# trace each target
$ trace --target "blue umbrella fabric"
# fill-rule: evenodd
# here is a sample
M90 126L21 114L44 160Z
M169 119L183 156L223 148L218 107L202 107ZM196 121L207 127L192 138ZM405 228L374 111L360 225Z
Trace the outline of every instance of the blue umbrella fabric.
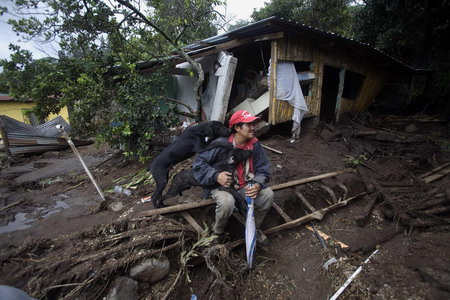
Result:
M256 229L254 215L254 202L252 198L247 196L245 197L247 204L247 211L245 231L246 252L247 258L248 267L250 270L253 266L254 259L254 255L256 250Z

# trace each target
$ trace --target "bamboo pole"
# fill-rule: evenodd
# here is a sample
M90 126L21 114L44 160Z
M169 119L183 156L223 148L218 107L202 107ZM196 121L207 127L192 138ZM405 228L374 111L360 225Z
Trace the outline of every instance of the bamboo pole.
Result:
M345 173L354 172L354 169L350 168L342 170L323 174L302 179L289 182L272 186L271 185L271 189L274 191L283 189L311 182L340 175Z
M84 169L97 190L103 202L104 200L105 202L105 197L102 190L101 189L98 185L90 171L84 162L82 158L74 144L70 137L65 131L63 126L61 125L56 125L56 126L61 132L64 138L65 138L72 149L74 153L80 161Z

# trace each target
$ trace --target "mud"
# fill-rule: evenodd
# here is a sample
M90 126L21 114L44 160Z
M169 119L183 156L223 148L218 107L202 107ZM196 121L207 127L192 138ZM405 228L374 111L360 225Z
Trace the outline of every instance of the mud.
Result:
M112 244L106 243L112 238L111 225L121 221L128 225L115 232L139 238L144 237L146 231L163 233L160 242L166 239L165 225L154 225L149 221L139 229L130 225L139 212L152 209L151 203L143 203L139 200L153 191L152 184L137 184L129 196L112 192L116 185L129 183L147 164L126 161L120 154L107 148L80 147L80 151L110 203L121 203L124 208L115 212L101 205L101 198L70 150L63 151L51 158L41 156L17 158L9 168L3 168L0 177L0 236L1 256L0 283L18 287L37 297L49 299L70 295L79 299L90 299L94 291L97 299L106 296L110 282L117 276L126 276L128 270L138 259L130 254L147 248L149 256L179 240L183 242L166 251L171 261L171 272L167 278L153 286L141 285L139 291L141 299L160 299L170 290L169 299L189 299L193 293L200 299L328 299L360 265L363 269L339 299L449 299L450 295L448 280L450 263L449 212L444 209L450 205L449 174L429 182L422 175L450 161L449 123L418 120L414 117L380 117L361 115L342 120L338 125L322 124L314 126L306 120L300 140L290 143L289 124L274 127L260 139L262 143L284 153L266 152L272 164L271 186L350 168L352 172L275 191L275 201L290 218L297 219L311 213L296 194L301 193L315 209L319 210L359 194L367 193L343 207L326 213L323 218L269 235L272 243L266 247L258 247L255 268L251 271L245 270L245 255L243 247L238 247L224 255L209 252L208 247L197 249L199 256L209 255L210 265L201 260L192 260L172 291L170 288L181 268L180 253L189 248L196 239L193 229L178 213L163 216L185 227L185 238L167 239L166 244L129 244L130 240L122 240ZM201 226L212 227L214 207L205 207L189 211ZM243 227L233 216L228 227L230 243L242 238ZM182 196L168 200L168 204L189 202L200 197L201 190L193 187ZM287 222L272 208L262 226L265 230ZM93 277L95 284L82 286L75 292L75 287L47 288L68 283L84 282ZM306 227L314 224L317 230L333 238L326 239L325 250L314 233ZM79 257L89 257L96 254L102 259L93 259L89 267L77 269ZM337 261L326 270L321 266L332 257ZM190 164L186 162L175 167L181 170ZM362 262L378 248L367 264ZM368 220L357 219L365 214ZM367 207L372 199L374 207Z

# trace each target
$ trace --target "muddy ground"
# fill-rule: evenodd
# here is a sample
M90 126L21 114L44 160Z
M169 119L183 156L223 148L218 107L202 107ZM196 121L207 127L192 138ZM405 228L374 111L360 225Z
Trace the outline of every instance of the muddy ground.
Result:
M48 299L100 299L106 296L115 277L127 275L132 266L147 257L158 256L163 252L169 257L171 266L168 276L154 285L139 283L139 299L190 299L193 293L200 299L329 299L360 265L362 270L338 299L450 299L450 217L450 175L446 175L450 161L450 123L431 117L376 116L364 114L349 117L337 124L313 124L311 120L304 120L301 138L293 143L289 142L289 124L274 126L260 138L263 144L284 154L266 150L272 165L271 187L276 185L275 202L293 221L311 213L309 208L298 196L302 196L316 209L323 209L349 199L353 201L325 213L321 220L310 221L269 234L271 245L257 248L255 267L250 272L245 270L245 253L242 245L230 250L219 245L215 247L193 244L199 239L196 231L177 212L151 217L139 217L140 213L152 210L151 202L143 203L139 200L153 191L154 186L147 181L139 181L147 164L126 161L120 153L105 146L98 148L93 145L79 148L80 152L106 196L108 201L103 202L71 150L37 156L15 158L9 167L3 166L0 178L0 283L21 288L37 298ZM203 228L211 228L214 211L212 205L188 211ZM288 222L273 207L262 226L266 230ZM279 184L348 169L345 173L284 188ZM180 197L169 200L171 205L196 201L202 192L194 187ZM230 243L242 238L243 227L233 216L228 227ZM129 188L131 195L113 193L116 185ZM325 249L312 230L312 224L325 238ZM323 264L333 258L337 261L324 270ZM200 258L185 254L193 248ZM175 168L188 167L188 161ZM362 263L376 250L367 263ZM190 258L184 266L182 258Z

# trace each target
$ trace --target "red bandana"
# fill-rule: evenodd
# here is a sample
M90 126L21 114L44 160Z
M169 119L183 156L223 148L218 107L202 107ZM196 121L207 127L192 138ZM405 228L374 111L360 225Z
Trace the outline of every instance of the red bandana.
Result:
M239 189L246 185L245 177L246 179L245 168L245 162L246 161L238 163L238 164L236 168L237 177L239 185ZM245 150L253 150L253 145L259 140L255 137L251 138L253 139L248 140L246 144L242 146L236 145L234 142L234 133L229 136L228 142L232 143L233 144L235 148L239 148ZM253 155L251 155L248 160L249 164L249 171L254 174L253 159Z

